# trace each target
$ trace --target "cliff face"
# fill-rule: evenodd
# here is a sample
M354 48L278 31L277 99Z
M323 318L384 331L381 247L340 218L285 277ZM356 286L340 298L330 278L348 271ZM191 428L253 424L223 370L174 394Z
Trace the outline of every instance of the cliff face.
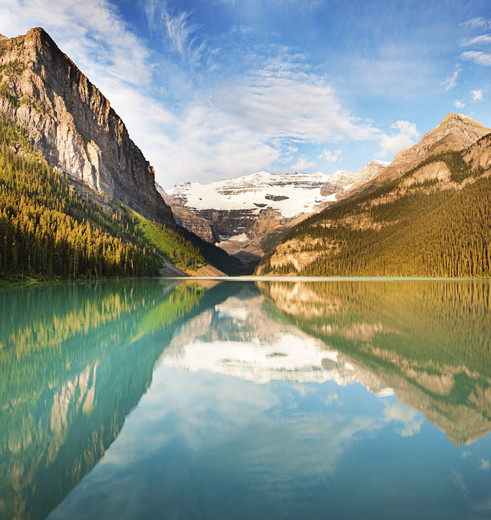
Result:
M123 122L111 107L109 102L60 49L42 28L34 28L24 36L8 39L0 39L0 112L26 129L29 139L50 163L68 174L76 189L84 195L89 190L111 201L123 203L147 217L165 223L174 223L172 212L155 188L153 168L130 138Z

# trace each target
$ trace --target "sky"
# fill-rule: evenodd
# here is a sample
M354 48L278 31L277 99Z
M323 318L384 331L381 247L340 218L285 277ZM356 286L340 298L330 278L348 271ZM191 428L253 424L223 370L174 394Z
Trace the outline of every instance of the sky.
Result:
M329 174L337 170L357 171L373 159L391 161L395 153L418 141L424 133L437 126L449 111L464 114L491 128L491 6L488 0L154 0L0 0L0 33L8 37L24 34L32 27L42 26L107 98L127 126L130 136L155 168L157 182L165 188L187 181L207 182L265 171L276 173L320 171Z

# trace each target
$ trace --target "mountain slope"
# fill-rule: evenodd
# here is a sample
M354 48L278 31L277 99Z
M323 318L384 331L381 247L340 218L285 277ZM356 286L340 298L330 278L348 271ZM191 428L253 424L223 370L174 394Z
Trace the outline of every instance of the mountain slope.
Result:
M122 205L104 210L98 205L83 199L71 187L66 176L50 167L42 155L35 152L19 126L6 123L0 117L0 278L17 278L26 276L47 277L55 276L72 277L151 276L159 274L159 270L171 261L178 267L168 273L175 275L182 274L182 270L196 270L199 265L205 265L206 261L193 244L165 226L150 221Z
M486 135L470 146L459 150L448 150L449 135L455 135L455 129L450 133L440 132L449 122L454 126L456 119L451 115L445 118L439 128L441 139L433 142L432 149L441 152L432 155L422 154L426 158L394 180L387 180L381 185L381 179L392 164L363 191L346 199L303 222L289 232L273 253L264 258L258 267L257 274L273 274L399 276L489 276L491 267L491 233L489 224L491 217L491 134ZM467 121L463 120L462 125L465 131Z
M157 255L151 263L166 269L161 274L182 275L182 268L192 274L206 267L207 274L237 273L241 263L229 258L227 254L176 225L172 212L156 189L153 169L129 136L124 124L111 107L109 102L58 47L43 29L35 28L25 35L9 39L0 37L0 113L5 119L2 124L18 124L29 141L47 162L43 172L50 166L57 172L51 172L45 188L52 182L64 184L61 196L67 196L73 188L79 197L77 204L90 206L93 215L98 213L99 217L85 215L87 222L79 219L81 225L96 220L108 221L107 215L114 215L112 224L100 229L117 240L144 247L147 255ZM15 153L31 154L34 150L23 150L18 144L10 142L6 145ZM71 276L96 274L93 269L83 270L74 269ZM28 273L47 274L45 267L39 272L19 267L19 276ZM66 268L59 266L52 273L67 276ZM4 272L14 276L14 268L4 266ZM10 195L15 196L14 184L10 183ZM28 209L18 206L16 211L20 214ZM145 271L146 276L157 271L153 268ZM3 256L12 255L12 250L5 250ZM86 230L80 230L81 241L86 234ZM36 177L36 182L41 185L44 180ZM134 271L123 269L126 276ZM118 267L113 274L123 274ZM52 210L50 205L41 211ZM28 156L19 158L21 163ZM15 173L22 174L22 168ZM121 220L125 222L121 230Z

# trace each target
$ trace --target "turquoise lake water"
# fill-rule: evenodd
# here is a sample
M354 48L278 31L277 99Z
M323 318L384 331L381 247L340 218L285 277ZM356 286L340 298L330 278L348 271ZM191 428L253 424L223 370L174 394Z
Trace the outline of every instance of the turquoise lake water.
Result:
M451 281L423 280L249 281L159 280L0 286L0 519L326 519L491 519L491 353L490 282L486 280Z

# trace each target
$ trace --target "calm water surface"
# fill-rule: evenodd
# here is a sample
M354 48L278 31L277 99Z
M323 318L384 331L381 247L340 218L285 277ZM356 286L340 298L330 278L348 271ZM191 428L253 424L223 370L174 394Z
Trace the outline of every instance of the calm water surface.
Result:
M0 287L0 519L302 519L306 518L449 519L491 519L491 334L489 281L364 281L232 282L149 280L120 282Z

